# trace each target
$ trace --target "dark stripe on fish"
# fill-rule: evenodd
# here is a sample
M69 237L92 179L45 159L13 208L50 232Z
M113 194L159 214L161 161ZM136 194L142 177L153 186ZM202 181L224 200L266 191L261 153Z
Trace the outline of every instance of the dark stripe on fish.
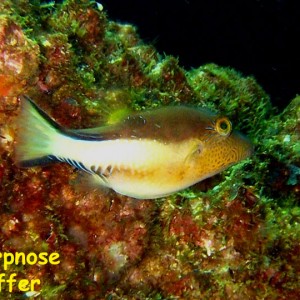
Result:
M65 162L74 167L80 170L82 170L90 174L94 174L95 173L91 170L87 168L82 164L84 163L78 162L78 161L67 158L58 157L54 156L52 156L54 160L61 162Z
M45 156L37 159L27 160L19 162L19 166L24 168L38 166L43 166L51 164L56 162L60 162L54 156L50 155L51 156Z

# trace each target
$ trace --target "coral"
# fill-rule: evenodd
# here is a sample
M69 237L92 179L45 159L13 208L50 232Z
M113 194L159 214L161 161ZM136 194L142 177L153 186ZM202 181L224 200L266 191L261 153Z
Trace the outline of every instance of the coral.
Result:
M153 46L141 42L135 26L111 21L104 10L99 9L96 2L69 0L59 4L52 2L3 0L0 4L0 235L0 253L59 252L60 264L10 265L7 274L16 273L19 279L41 279L41 284L33 295L45 299L297 299L299 294L300 184L300 97L293 99L283 112L277 113L266 94L253 77L246 77L231 69L209 64L190 71L185 71L174 57L160 55ZM64 163L20 170L14 163L14 144L17 131L16 124L20 110L18 96L26 93L62 125L71 128L84 128L115 121L126 110L140 110L179 103L209 108L229 116L235 127L248 134L256 145L253 157L229 169L186 190L159 200L136 200L108 191L100 192L81 190L76 183L78 172ZM3 283L0 297L11 299L19 299L29 294L14 288L11 294Z

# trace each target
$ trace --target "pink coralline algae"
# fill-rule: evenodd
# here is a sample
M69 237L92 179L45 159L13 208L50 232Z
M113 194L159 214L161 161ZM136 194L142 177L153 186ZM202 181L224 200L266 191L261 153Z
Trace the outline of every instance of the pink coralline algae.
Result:
M0 263L0 294L2 299L17 299L34 296L38 299L293 299L299 298L300 260L299 256L300 222L299 194L300 188L300 149L299 142L300 98L296 97L282 113L276 115L266 94L253 77L244 77L234 70L209 64L190 71L182 70L176 58L160 55L153 46L141 42L134 25L112 22L105 11L100 9L96 2L68 0L60 4L24 0L18 1L5 0L0 3ZM22 135L22 129L16 126L20 110L19 96L27 94L61 125L70 128L86 128L112 122L125 111L153 108L169 105L184 104L207 107L228 116L234 120L234 126L249 134L255 145L255 152L252 158L233 167L182 192L157 200L136 200L106 190L100 191L86 188L80 184L79 172L65 163L25 169L18 168L14 161L16 135ZM13 257L17 253L30 254L30 259L24 263L11 262L4 271L4 257ZM59 263L36 263L35 255L59 254ZM33 280L41 280L32 292L25 283ZM9 277L15 273L15 281L10 284Z
M24 88L36 81L39 70L39 49L38 45L28 38L25 35L21 27L15 23L12 19L7 16L3 15L0 18L0 71L1 85L0 94L3 96L14 95L22 88Z

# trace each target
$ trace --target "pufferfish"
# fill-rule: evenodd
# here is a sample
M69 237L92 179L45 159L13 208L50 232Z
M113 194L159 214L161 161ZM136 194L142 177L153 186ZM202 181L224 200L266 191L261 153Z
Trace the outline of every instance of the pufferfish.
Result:
M21 113L19 119L19 137L16 143L16 162L19 167L30 167L57 162L65 162L89 174L92 185L111 189L118 193L139 199L150 199L163 197L181 190L218 173L232 165L250 156L252 151L252 145L248 138L232 128L231 122L225 117L216 115L205 109L194 108L183 106L173 106L133 113L112 124L94 128L74 130L62 127L32 101L27 97L21 97Z

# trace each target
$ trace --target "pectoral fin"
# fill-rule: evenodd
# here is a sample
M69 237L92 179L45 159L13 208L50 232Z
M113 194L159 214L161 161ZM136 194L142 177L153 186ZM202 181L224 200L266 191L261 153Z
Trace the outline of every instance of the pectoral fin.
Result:
M196 142L191 143L190 147L188 151L188 153L184 161L185 163L189 163L193 162L194 159L198 158L201 154L203 150L203 145L198 141L194 141Z

